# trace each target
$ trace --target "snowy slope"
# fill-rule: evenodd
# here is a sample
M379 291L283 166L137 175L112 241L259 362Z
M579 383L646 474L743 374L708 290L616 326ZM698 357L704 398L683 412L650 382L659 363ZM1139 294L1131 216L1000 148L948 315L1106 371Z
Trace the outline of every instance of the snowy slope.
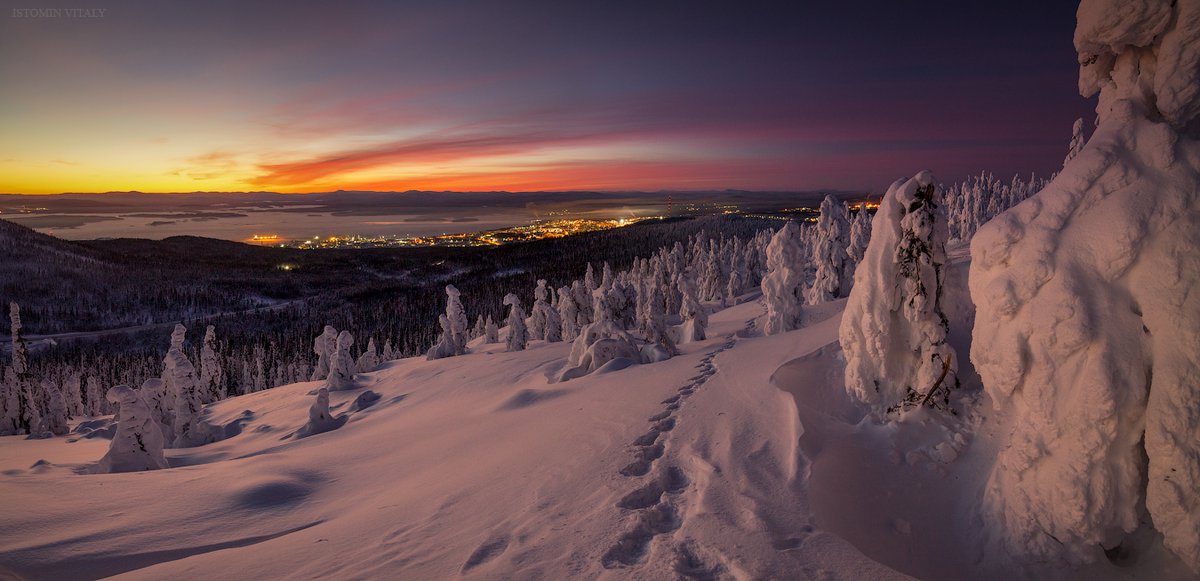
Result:
M833 338L837 318L790 336L734 338L737 333L751 336L762 306L752 301L713 315L708 341L686 345L686 354L667 361L551 385L547 378L560 368L570 345L534 343L528 352L502 353L493 345L467 356L430 361L419 358L396 361L367 376L363 386L383 396L377 404L357 413L339 430L299 440L288 436L305 421L316 383L294 384L211 405L206 417L211 424L240 425L241 434L208 446L168 451L171 470L128 474L81 474L105 452L107 440L0 440L0 498L23 509L0 514L0 565L31 578L212 576L278 578L411 577L537 578L714 575L790 577L795 571L824 569L877 577L887 573L840 539L814 530L808 521L795 445L800 429L793 402L768 381L779 362L815 349ZM332 393L334 413L344 413L359 391ZM646 475L621 471L640 457L649 460Z
M173 469L129 474L85 474L108 447L105 439L0 440L0 499L21 509L0 511L0 571L32 578L213 578L764 579L1050 578L1185 579L1187 569L1150 537L1122 568L1106 561L1082 570L1047 564L1021 573L991 551L978 505L1004 426L987 425L983 416L942 419L917 414L901 425L879 426L844 395L842 357L836 341L844 300L805 309L806 328L763 337L763 304L753 300L711 315L708 340L683 346L685 353L668 361L554 383L570 344L533 342L526 352L504 353L494 344L458 358L397 360L366 376L362 390L331 393L334 413L350 415L343 428L298 440L290 435L306 421L317 383L301 383L225 400L208 408L207 420L241 433L211 445L167 451ZM951 291L965 297L966 252L951 248ZM382 396L365 411L347 411L364 388ZM969 330L969 308L952 313L952 324ZM990 410L990 403L975 384L976 410Z

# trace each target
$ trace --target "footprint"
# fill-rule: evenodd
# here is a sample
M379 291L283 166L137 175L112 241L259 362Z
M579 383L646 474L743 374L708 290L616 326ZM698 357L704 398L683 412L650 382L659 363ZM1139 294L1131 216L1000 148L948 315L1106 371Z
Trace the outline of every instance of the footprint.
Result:
M653 506L658 503L664 491L659 482L650 482L644 486L629 493L616 504L620 508L631 510L639 510Z
M663 404L671 404L676 402L681 398L677 395L666 399L661 402Z
M659 477L658 483L662 490L669 494L674 494L680 492L686 488L690 481L682 469L676 466L668 466Z
M471 569L489 561L501 554L506 550L509 543L509 537L506 535L487 540L472 552L462 567L460 572L465 573Z
M648 421L651 422L656 422L666 418L671 415L670 411L664 411L649 418ZM674 399L678 400L678 395Z
M651 532L639 526L621 536L615 545L608 550L602 558L602 565L609 569L623 565L629 566L639 563L646 554L649 543L653 536Z
M635 460L620 470L620 473L625 476L642 476L649 472L652 463L663 455L664 451L664 447L661 442L652 446L642 446L637 448L635 452Z
M656 432L664 432L671 431L675 426L676 422L675 418L667 418L657 423L652 430Z
M675 553L674 570L681 578L699 581L715 581L720 578L725 569L720 564L708 565L687 542L676 546Z
M648 431L648 432L637 438L633 442L635 446L649 446L654 444L660 434L661 430L656 426Z

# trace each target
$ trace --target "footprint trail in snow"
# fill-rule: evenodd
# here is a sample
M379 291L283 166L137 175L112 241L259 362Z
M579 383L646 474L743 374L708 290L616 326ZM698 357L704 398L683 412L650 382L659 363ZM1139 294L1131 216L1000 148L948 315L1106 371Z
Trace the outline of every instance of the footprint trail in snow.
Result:
M667 454L669 434L677 424L675 413L685 400L705 384L718 371L713 362L717 355L733 347L738 335L747 335L756 328L756 318L747 321L742 331L728 334L719 346L706 353L697 367L699 374L693 377L672 396L662 402L664 410L647 418L652 427L632 442L633 460L619 471L621 475L632 478L640 478L650 474L650 478L617 501L617 507L636 514L632 527L621 535L602 557L602 563L605 569L632 566L642 563L648 554L651 542L655 536L672 534L683 525L679 506L685 499L690 479L681 468L666 461L657 462ZM679 574L689 578L715 578L720 565L710 566L702 562L689 545L685 542L675 547L675 569Z

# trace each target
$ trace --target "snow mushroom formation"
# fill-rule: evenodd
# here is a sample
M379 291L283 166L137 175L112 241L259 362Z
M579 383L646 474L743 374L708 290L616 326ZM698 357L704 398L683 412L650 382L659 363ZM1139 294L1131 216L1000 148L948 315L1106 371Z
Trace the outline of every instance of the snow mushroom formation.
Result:
M946 217L936 202L939 198L934 176L926 170L907 180L898 180L887 191L874 218L871 239L856 273L856 279L842 319L839 336L847 364L845 381L848 392L868 405L878 415L905 403L925 402L937 391L937 403L944 404L948 389L956 384L957 363L952 348L947 344L948 322L943 310L945 249L948 234Z
M1090 140L1045 189L983 226L973 239L970 290L977 309L971 356L999 413L1011 430L995 464L986 491L985 506L1001 526L1000 536L1009 552L1027 558L1066 558L1075 563L1095 560L1138 528L1143 505L1167 547L1200 574L1200 275L1200 216L1196 186L1200 173L1200 3L1193 0L1083 0L1074 39L1080 58L1080 91L1085 97L1099 93L1097 129Z

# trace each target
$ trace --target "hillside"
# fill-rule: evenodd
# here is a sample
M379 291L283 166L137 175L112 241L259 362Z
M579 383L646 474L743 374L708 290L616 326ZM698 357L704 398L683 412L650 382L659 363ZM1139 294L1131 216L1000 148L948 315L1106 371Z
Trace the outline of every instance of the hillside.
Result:
M206 422L226 426L229 439L197 448L167 450L172 469L132 474L86 474L108 447L106 438L31 440L0 437L0 495L28 509L0 515L0 565L28 578L163 577L346 578L379 577L511 579L613 578L690 579L822 578L871 579L1009 577L1015 573L985 549L972 502L996 452L992 442L998 427L980 431L977 418L945 419L921 414L900 425L878 426L848 400L841 385L842 363L836 341L843 300L808 310L803 330L763 337L763 306L752 294L741 304L712 314L709 340L685 345L681 357L558 383L547 379L562 367L570 344L533 342L526 352L502 353L499 345L476 346L469 355L438 360L402 359L362 377L360 390L333 393L332 410L349 421L334 431L296 440L293 433L305 422L317 383L300 383L223 401L205 408ZM1043 567L1039 578L1183 578L1181 564L1150 539L1123 568L1104 561L1081 571ZM353 403L367 389L381 396L375 404L355 411ZM965 273L964 253L958 252L956 272Z

